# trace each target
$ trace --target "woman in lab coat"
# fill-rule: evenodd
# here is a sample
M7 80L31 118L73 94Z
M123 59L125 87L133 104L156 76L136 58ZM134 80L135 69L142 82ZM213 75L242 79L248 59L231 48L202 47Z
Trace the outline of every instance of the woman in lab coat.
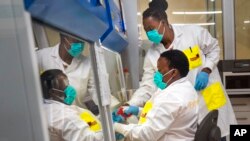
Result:
M139 89L135 92L133 98L127 103L130 105L143 106L146 101L152 96L156 90L156 86L153 82L153 77L156 70L157 72L157 60L162 52L173 49L177 49L183 51L187 56L189 60L190 67L190 71L187 77L191 82L195 88L199 93L199 124L202 120L211 109L219 109L219 113L218 124L222 132L222 139L225 140L225 136L229 135L229 128L230 124L236 124L236 119L230 101L226 92L222 85L217 66L220 56L219 57L220 51L217 40L212 37L207 30L198 26L189 25L183 26L176 26L169 24L165 11L168 7L168 3L164 0L153 0L149 5L148 9L144 11L143 16L143 22L144 28L147 33L148 38L154 43L152 47L147 52L144 62L144 72L141 84ZM205 93L210 93L206 96L216 96L218 91L221 99L217 98L210 98L210 106L208 100L205 101ZM212 102L217 100L218 104L213 107Z
M101 129L101 125L99 121L90 111L71 105L76 97L76 91L73 87L69 85L69 81L66 76L62 71L57 69L48 70L41 74L41 81L44 101L43 108L47 117L48 127L51 141L103 141L103 135Z
M75 101L75 104L80 107L85 108L86 108L85 102L91 100L95 91L94 85L93 74L92 76L91 63L90 58L87 57L82 55L82 53L84 49L84 43L78 40L71 37L60 34L61 40L60 44L58 44L54 47L45 48L37 51L38 64L39 66L40 73L50 69L59 69L63 71L67 76L69 80L69 83L76 88L77 92L77 97ZM92 106L88 107L93 113L97 114L98 112L98 108L97 106L92 104Z
M132 141L193 141L196 131L198 123L198 97L197 93L190 82L187 80L186 76L189 70L189 64L187 59L184 53L178 50L171 50L165 52L161 54L157 64L158 70L154 75L154 81L155 85L159 88L157 92L153 94L149 101L145 105L142 111L140 113L138 107L133 107L138 111L136 115L140 115L140 119L138 124L130 124L126 125L119 123L115 123L114 126L116 132L122 134L125 138L125 140ZM126 113L126 109L124 112Z

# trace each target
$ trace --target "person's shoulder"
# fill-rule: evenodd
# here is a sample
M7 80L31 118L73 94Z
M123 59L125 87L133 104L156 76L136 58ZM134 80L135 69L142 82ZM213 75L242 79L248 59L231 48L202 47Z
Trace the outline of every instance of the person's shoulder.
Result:
M80 61L80 63L85 64L90 64L91 66L90 62L91 64L91 60L90 56L87 56L80 54L77 58L78 61Z
M176 93L180 94L184 93L188 94L192 94L196 93L196 92L193 85L192 84L185 76L183 79L182 77L179 81L178 79L177 82L174 82L175 84L169 86L169 92L172 93Z
M199 30L205 29L204 28L198 25L180 25L178 26L179 25L175 26L174 27L186 32L197 32Z
M189 86L193 86L191 82L189 81L187 77L182 77L184 78L179 79L179 83L177 83L177 87L181 86L184 87L189 88Z
M176 104L180 106L183 102L184 104L183 100L184 101L182 97L179 96L180 92L178 90L170 89L172 88L167 88L163 90L160 91L160 93L159 91L157 95L155 95L154 100L156 102L159 104L163 105L163 104L167 106L170 104L168 103L175 104Z
M45 54L50 54L54 52L54 50L58 50L58 47L56 46L52 46L54 47L48 47L40 49L36 51L38 55L42 54L40 55Z
M147 52L147 54L151 54L155 52L160 52L158 51L162 49L160 48L164 48L163 44L160 43L158 44L153 43L150 47Z
M191 36L189 35L196 36L200 36L200 34L202 34L206 29L198 25L183 25L179 27L179 26L176 28L177 27L174 27L179 30L177 31L180 31L187 36Z
M48 47L46 48L39 49L35 52L39 55L40 54L44 54L44 53L49 51L50 49L51 51L50 47Z
M87 55L80 54L78 57L78 59L85 60L90 60L91 59L90 56L85 56Z

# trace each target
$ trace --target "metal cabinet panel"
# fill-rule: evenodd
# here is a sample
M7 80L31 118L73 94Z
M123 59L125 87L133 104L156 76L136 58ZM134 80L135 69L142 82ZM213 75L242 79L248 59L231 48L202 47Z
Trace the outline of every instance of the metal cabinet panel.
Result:
M249 111L250 113L250 98L231 98L231 102L234 110L236 112Z

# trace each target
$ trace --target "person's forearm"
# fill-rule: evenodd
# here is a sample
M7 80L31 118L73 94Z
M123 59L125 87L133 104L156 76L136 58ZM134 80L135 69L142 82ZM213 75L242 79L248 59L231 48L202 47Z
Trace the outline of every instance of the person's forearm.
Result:
M209 74L213 71L209 68L207 67L205 68L203 68L202 71L208 73Z

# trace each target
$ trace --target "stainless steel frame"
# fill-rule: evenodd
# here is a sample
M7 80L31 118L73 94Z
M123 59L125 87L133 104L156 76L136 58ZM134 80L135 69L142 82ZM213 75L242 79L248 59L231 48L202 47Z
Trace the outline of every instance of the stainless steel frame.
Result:
M235 44L236 46L235 39L235 22L234 5L234 0L222 0L223 18L223 33L224 51L224 59L227 60L231 60L235 59Z
M100 75L98 72L98 64L96 58L96 54L95 47L94 43L90 43L90 49L91 57L92 67L94 75L95 84L98 101L99 109L101 117L102 129L103 129L104 139L106 141L115 141L114 131L113 126L111 114L110 107L110 105L103 105L101 93L100 83L104 83L100 80ZM97 46L101 47L100 43L98 41Z

